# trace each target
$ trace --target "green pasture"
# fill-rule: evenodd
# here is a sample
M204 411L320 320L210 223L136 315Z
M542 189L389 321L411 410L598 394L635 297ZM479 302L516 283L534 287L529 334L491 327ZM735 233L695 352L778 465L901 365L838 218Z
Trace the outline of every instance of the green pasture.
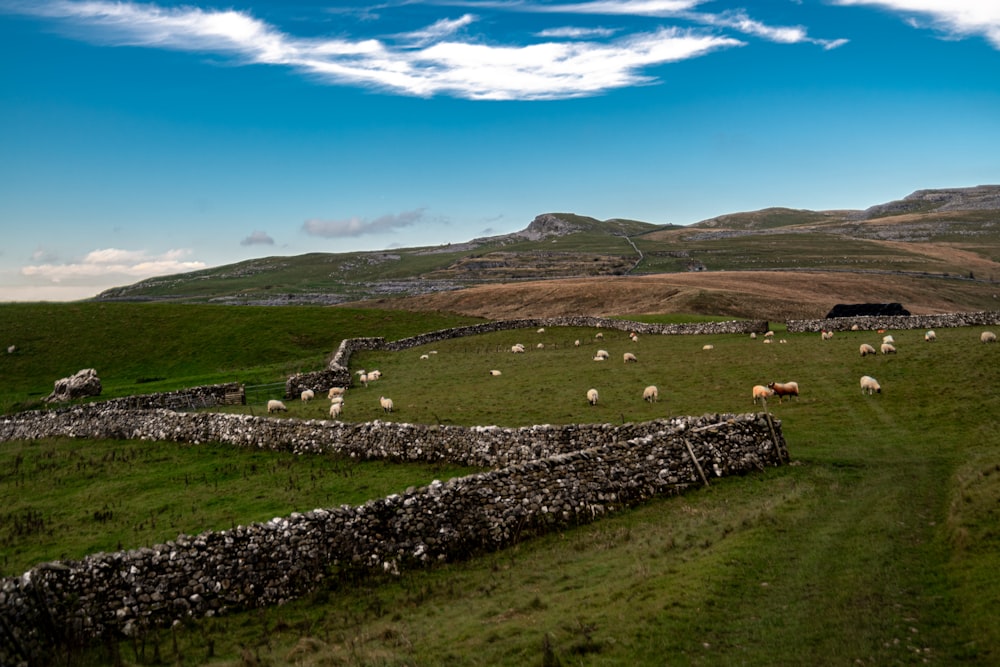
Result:
M561 328L511 331L447 341L394 353L356 353L351 370L379 368L382 380L348 389L343 419L459 424L614 423L675 415L752 411L751 387L771 380L799 382L802 396L765 406L782 424L792 463L742 478L712 480L709 486L511 547L503 552L394 577L332 583L309 597L274 609L181 623L171 629L65 655L65 664L292 665L993 665L1000 661L1000 515L999 346L979 343L980 328L938 329L935 343L924 342L922 330L892 331L898 354L860 358L859 344L881 342L877 332L843 332L824 342L817 333L791 334L776 324L773 344L743 336L641 336L635 344L621 331ZM35 503L71 484L20 481L11 473L29 460L82 462L74 513L78 523L99 524L106 510L117 516L124 495L100 460L132 456L133 443L40 442L0 444L0 489L4 503ZM290 478L319 491L308 503L347 502L462 472L383 466L387 480L367 482L373 472L343 461L310 461L266 455L256 466L276 473L226 495L278 495L262 514L299 501L286 490ZM221 527L253 520L236 503L213 506L213 488L200 497L177 491L187 462L168 456L203 456L218 469L231 458L237 472L251 465L213 447L158 446L154 457L130 459L149 488L171 484L178 502L156 520L171 529L184 517ZM312 402L290 401L288 417L322 417L329 403L323 395ZM213 376L223 364L207 351L189 367L189 377ZM384 312L386 327L417 328L421 316ZM359 328L347 335L381 335L378 322L351 310ZM878 396L861 395L860 375L876 376L884 389ZM640 392L649 383L660 387L660 403L643 403ZM380 412L378 396L394 398L393 414ZM584 395L591 386L600 391L599 405L590 407ZM24 368L11 377L16 388L29 385ZM325 486L348 476L353 491ZM609 351L609 361L592 361L598 347ZM262 359L274 378L282 362ZM622 362L625 350L638 356L636 365ZM428 321L424 330L441 329L441 318ZM520 356L508 350L517 341L527 348ZM71 358L69 372L90 365ZM149 522L149 508L129 522ZM328 329L351 331L349 320ZM156 469L159 456L174 473ZM211 474L204 466L200 474L211 488ZM323 361L318 350L300 358ZM155 373L139 368L117 376ZM242 408L260 415L261 403Z

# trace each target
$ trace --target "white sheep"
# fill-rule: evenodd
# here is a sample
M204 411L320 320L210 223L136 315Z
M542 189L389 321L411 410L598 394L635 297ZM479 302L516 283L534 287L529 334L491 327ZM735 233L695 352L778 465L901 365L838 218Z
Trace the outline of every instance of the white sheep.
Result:
M763 385L754 385L752 391L753 403L756 404L760 401L766 402L766 399L774 395L774 391L768 387Z
M593 359L593 361L597 361L602 362L606 360L606 357L602 356L594 356Z
M863 357L869 355L875 355L876 351L874 347L867 343L864 343L859 346L860 354Z
M393 402L391 398L380 396L379 401L382 408L384 412L389 413L393 412Z
M512 353L525 353L525 348L523 344L519 343L512 345L511 350Z
M301 392L300 397L302 402L308 402L314 398L316 393L311 389L306 389Z
M428 354L423 354L418 358L421 360L427 360L430 358Z
M630 338L632 342L637 343L638 341L638 335L634 332L630 332L629 337Z
M856 331L860 330L860 328L858 324L853 324L851 327L851 331Z
M366 387L368 386L369 378L367 374L368 373L361 373L358 378L360 383L364 386Z
M821 339L824 340L828 340L832 339L834 335L832 331L821 330Z
M267 406L267 411L269 415L274 412L285 411L287 412L287 408L283 402L279 400L273 399L268 401Z
M346 401L344 401L344 397L341 395L337 395L339 396L335 396L330 399L331 404L342 404Z
M331 387L328 391L328 398L331 399L338 396L342 396L345 392L345 387L340 387L334 386L336 387Z
M876 379L870 376L866 375L861 377L860 382L861 390L863 394L871 395L875 393L880 393L881 389L880 385Z
M381 373L378 369L367 372L369 382L377 380L381 378Z
M763 342L766 344L770 344L773 343L773 339L771 338L765 338Z
M599 340L603 340L604 336L602 332L599 332L595 334L595 339Z
M897 351L895 347L890 343L883 342L880 347L881 353L885 355L890 354L895 354Z
M574 346L578 347L581 345L581 341L578 339L577 338L574 342Z
M997 341L997 338L995 333L991 331L983 331L980 336L981 343L993 343Z
M890 334L883 336L882 341L884 343L890 344L894 344L895 342L893 336Z
M541 334L545 332L545 328L543 327L540 328L536 330L538 331L535 333Z
M752 339L756 339L757 335L756 332L751 332L748 336Z
M490 370L490 375L493 376L498 376L503 375L501 371L497 369L494 369Z
M623 355L623 359L624 363L637 363L637 358L633 353L629 352L625 352Z
M763 335L767 338L771 338L775 335L773 330L769 330Z
M924 341L931 342L936 340L936 333L932 330L928 330L924 336Z
M607 359L610 357L609 352L603 349L599 349L595 354L595 359L600 356L602 360Z
M658 401L658 389L655 385L650 385L645 388L643 392L643 400L651 403Z
M537 349L544 349L545 346L544 343L539 342L536 346Z
M7 348L7 353L9 354L13 354L15 353L17 349L16 345L9 345Z
M707 351L712 350L714 349L714 345L710 344L707 344L703 345L702 350Z
M331 419L337 420L340 416L344 405L341 401L337 403L332 403L329 409L329 415Z
M587 391L586 395L588 402L592 405L597 405L599 396L598 391L594 388L592 388Z

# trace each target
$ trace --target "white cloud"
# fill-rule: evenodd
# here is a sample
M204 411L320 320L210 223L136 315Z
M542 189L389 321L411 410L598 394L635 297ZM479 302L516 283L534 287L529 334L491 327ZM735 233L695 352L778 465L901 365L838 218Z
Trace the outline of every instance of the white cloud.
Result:
M634 34L603 44L586 41L505 45L456 40L454 32L474 21L470 15L436 22L425 30L406 34L409 46L373 39L300 38L286 34L264 22L235 10L219 11L128 2L58 0L53 2L7 2L4 6L11 10L60 20L79 32L79 36L99 43L215 53L241 62L286 66L333 83L366 86L414 96L448 95L475 100L521 100L558 99L597 95L614 88L651 83L655 79L643 73L644 68L706 55L713 51L743 44L734 38L672 28ZM644 2L596 2L551 6L553 11L590 12L613 14L668 15L697 6L701 0L652 0Z
M712 25L731 29L770 41L785 44L808 43L816 44L826 49L836 48L846 43L847 39L827 40L809 37L807 30L801 26L770 26L751 18L742 9L715 14L693 13L687 16L706 25Z
M29 265L22 267L20 272L23 277L46 280L55 283L66 281L80 281L115 276L139 279L201 269L207 266L202 262L181 260L192 251L183 249L170 250L160 256L150 256L144 251L135 251L110 248L95 250L86 255L81 261L69 263L50 263Z
M590 39L593 38L607 38L613 36L618 30L606 28L592 28L568 27L563 27L546 29L536 33L536 36L544 38Z
M962 38L977 35L985 37L995 48L1000 49L1000 3L995 0L835 0L836 4L843 6L874 6L905 14L907 22L914 27L920 27L920 22L915 20L915 16L928 18L933 27L954 38Z
M423 216L423 208L412 211L404 212L397 215L385 215L373 220L368 220L355 217L339 220L330 220L310 219L303 223L302 230L309 235L329 238L354 237L371 234L379 234L392 232L396 229L409 226L420 220Z
M275 242L273 238L268 235L265 231L255 230L252 234L245 238L239 244L243 246L258 245L274 245Z

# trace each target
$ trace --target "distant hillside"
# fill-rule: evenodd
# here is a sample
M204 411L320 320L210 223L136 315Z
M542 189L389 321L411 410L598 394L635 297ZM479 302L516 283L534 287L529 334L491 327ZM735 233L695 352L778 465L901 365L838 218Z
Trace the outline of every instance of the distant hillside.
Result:
M626 219L601 220L571 213L544 213L517 232L445 245L366 252L267 257L189 273L153 278L102 292L96 300L158 300L266 305L379 301L459 290L478 285L524 284L532 281L714 272L801 271L907 276L954 280L996 291L1000 276L1000 186L988 185L958 189L922 190L896 201L850 211L813 211L777 207L720 216L687 226L661 225Z

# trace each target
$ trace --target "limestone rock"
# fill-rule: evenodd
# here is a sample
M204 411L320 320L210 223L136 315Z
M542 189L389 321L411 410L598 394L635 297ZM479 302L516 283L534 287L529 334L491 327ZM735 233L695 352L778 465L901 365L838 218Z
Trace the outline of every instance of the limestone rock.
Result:
M94 368L79 370L75 375L57 380L54 384L54 391L43 400L47 402L63 402L83 397L100 395L102 390L102 384Z

